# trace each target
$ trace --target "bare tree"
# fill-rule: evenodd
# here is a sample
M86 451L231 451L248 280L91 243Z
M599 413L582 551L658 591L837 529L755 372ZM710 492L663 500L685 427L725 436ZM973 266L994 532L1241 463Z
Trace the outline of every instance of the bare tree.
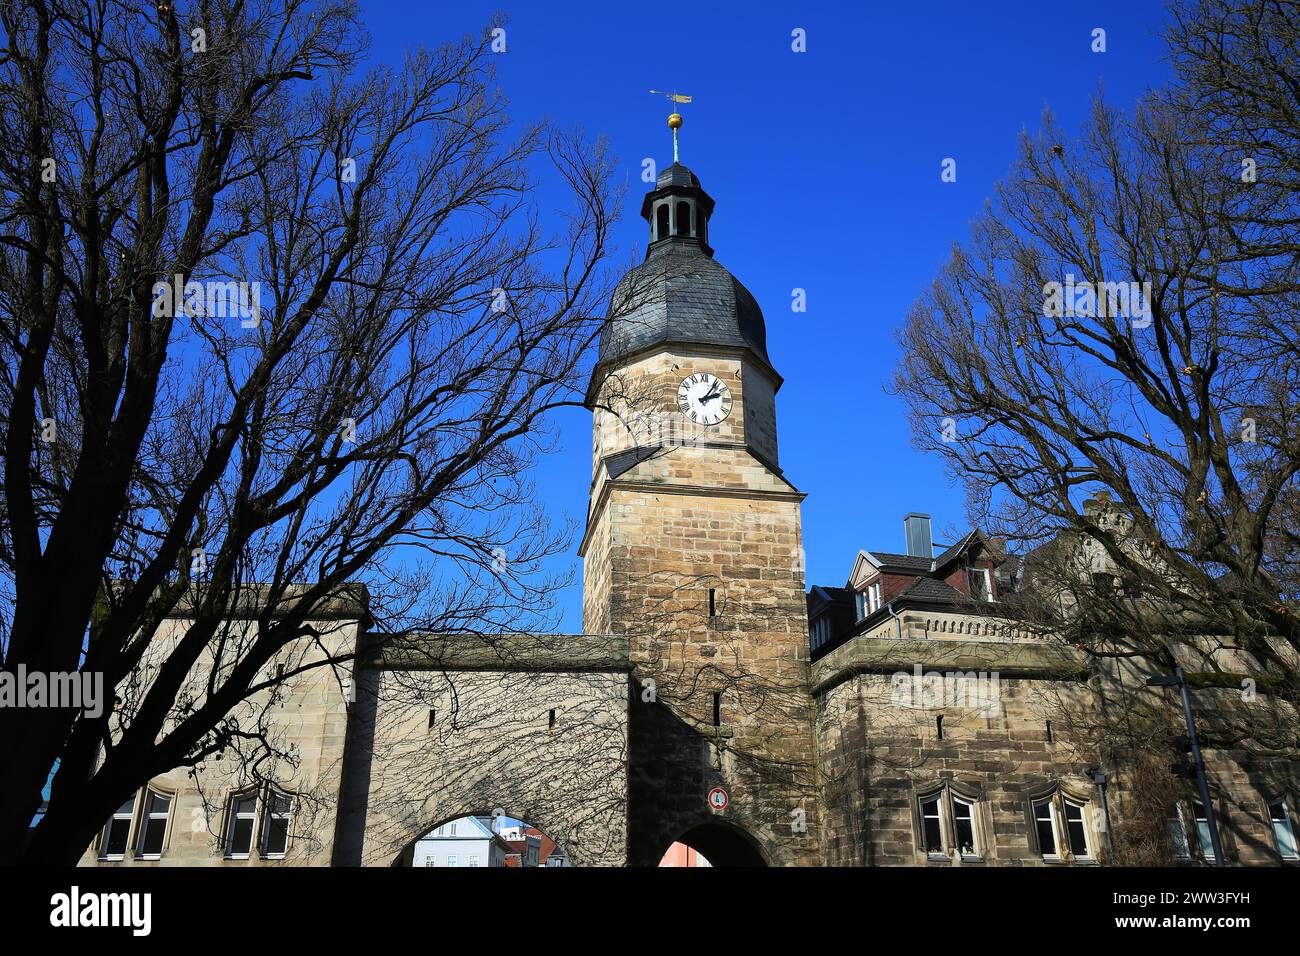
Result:
M586 349L595 334L613 208L609 160L600 145L537 125L512 136L482 36L410 53L401 66L358 71L366 40L350 0L206 0L196 3L34 2L0 4L3 197L0 261L5 467L0 532L0 580L13 609L3 621L3 672L101 673L114 701L96 718L74 708L0 709L0 862L73 863L114 808L155 775L236 747L277 748L260 719L227 715L296 671L276 655L305 639L328 650L300 666L331 666L349 655L324 641L316 623L364 584L376 632L508 631L549 611L553 583L532 573L565 540L533 503L527 466L548 443L548 412L582 400ZM573 201L556 236L539 226L537 178L549 168ZM179 610L188 624L158 655L157 626ZM53 771L48 810L29 837L28 828ZM234 627L230 611L256 609Z
M1234 689L1216 698L1227 718L1213 726L1211 744L1293 759L1300 750L1300 623L1297 619L1296 475L1300 465L1300 326L1296 322L1300 269L1295 242L1300 43L1294 3L1206 1L1175 6L1169 36L1179 80L1126 116L1098 101L1082 136L1071 142L1048 115L1038 136L1022 138L1019 161L974 229L914 308L901 335L904 356L893 384L910 406L917 444L940 455L966 485L971 518L1025 557L1025 621L1092 654L1099 662L1137 661L1163 671L1181 662L1203 683ZM1265 695L1231 710L1242 681L1255 681Z

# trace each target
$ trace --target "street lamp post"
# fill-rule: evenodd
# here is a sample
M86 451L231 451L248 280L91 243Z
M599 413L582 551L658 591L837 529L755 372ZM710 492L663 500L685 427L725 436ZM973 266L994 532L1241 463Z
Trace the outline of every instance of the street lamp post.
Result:
M1210 795L1203 761L1197 737L1191 703L1184 672L1182 666L1175 666L1175 676L1157 676L1148 678L1147 682L1148 686L1176 686L1180 689L1188 737L1202 803L1206 816L1216 868L1225 865L1218 830L1216 817Z

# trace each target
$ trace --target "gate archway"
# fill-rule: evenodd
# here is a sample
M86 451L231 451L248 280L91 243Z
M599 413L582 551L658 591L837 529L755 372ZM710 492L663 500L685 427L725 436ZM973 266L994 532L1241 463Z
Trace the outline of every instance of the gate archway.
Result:
M712 867L764 867L770 865L757 842L738 828L719 822L711 822L695 826L679 836L676 841L690 847L706 858Z

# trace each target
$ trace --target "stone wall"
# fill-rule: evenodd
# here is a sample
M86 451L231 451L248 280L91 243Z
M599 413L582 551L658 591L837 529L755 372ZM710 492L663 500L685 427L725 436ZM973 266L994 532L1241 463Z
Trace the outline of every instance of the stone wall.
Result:
M577 635L468 635L457 638L415 638L389 649L364 672L353 715L340 809L336 865L390 865L412 841L445 821L468 815L504 814L536 826L565 848L574 865L621 865L626 861L628 652L625 640Z
M807 684L808 646L797 494L742 451L696 457L700 449L682 449L640 466L612 487L609 498L609 593L592 594L599 577L588 577L589 606L609 605L610 629L629 634L636 678L630 718L630 862L653 866L671 843L697 827L727 827L744 836L770 864L817 863L818 794L813 776L812 703ZM679 468L717 488L742 470L753 469L745 492L732 495L679 486ZM716 785L727 789L732 803L722 812L709 807L706 794Z
M296 760L252 765L241 756L239 745L205 761L192 773L184 767L154 777L150 787L173 798L163 852L157 860L138 859L134 853L143 813L144 796L137 797L130 847L124 861L101 860L99 840L83 854L81 865L209 866L324 865L333 853L334 818L348 719L349 667L316 666L329 654L349 654L358 641L359 622L355 617L308 622L319 632L320 640L287 647L267 668L267 679L281 666L287 674L304 667L313 668L287 679L275 690L252 695L233 710L228 718L248 732L259 730L280 749L294 753ZM222 845L231 794L253 786L265 785L264 781L301 796L294 803L293 838L283 859L267 860L255 852L246 860L226 860ZM147 674L189 627L187 619L166 619L141 670ZM210 669L210 658L197 664L188 693L201 700L202 681ZM251 634L252 621L233 619L228 626L228 642ZM251 743L243 748L248 755L259 749Z
M1086 687L1075 679L1081 662L1051 646L987 641L937 641L863 637L820 660L814 670L817 700L817 734L826 805L825 862L845 866L933 865L1044 865L1031 833L1029 802L1056 789L1086 800L1090 842L1098 848L1105 837L1095 787L1081 772L1094 759L1079 742L1047 727L1060 695L1086 695ZM975 801L981 860L930 859L921 841L918 798L946 784ZM940 683L933 675L959 675Z

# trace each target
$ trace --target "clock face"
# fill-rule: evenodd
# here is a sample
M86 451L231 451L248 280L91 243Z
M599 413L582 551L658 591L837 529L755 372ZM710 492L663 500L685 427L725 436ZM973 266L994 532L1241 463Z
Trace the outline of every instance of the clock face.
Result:
M678 391L678 404L683 414L695 423L707 426L717 425L729 415L732 408L732 397L728 386L715 375L705 372L698 372L687 377L681 384Z

